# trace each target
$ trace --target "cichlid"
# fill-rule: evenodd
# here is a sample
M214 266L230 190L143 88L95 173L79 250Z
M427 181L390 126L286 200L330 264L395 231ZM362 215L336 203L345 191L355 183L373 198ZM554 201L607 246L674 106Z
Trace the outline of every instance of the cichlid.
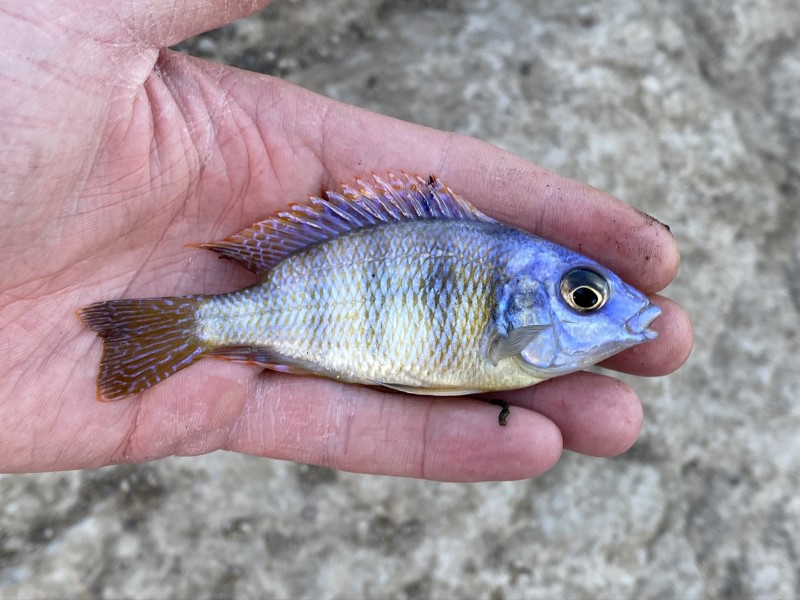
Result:
M646 297L590 258L487 217L436 178L386 177L311 199L308 205L296 205L225 240L201 245L257 273L260 282L241 290L214 296L194 295L165 298L109 300L79 310L83 322L105 340L98 379L99 398L113 401L141 392L207 355L254 363L278 371L320 375L346 382L383 386L417 394L454 395L521 388L592 365L624 349L657 337L647 326L661 313Z

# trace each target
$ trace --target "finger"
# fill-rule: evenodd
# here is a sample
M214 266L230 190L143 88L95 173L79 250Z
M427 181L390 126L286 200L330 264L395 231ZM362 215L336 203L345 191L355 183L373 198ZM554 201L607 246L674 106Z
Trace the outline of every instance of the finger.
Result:
M424 128L335 102L274 78L242 72L226 81L225 93L207 100L221 105L208 107L202 114L231 119L231 123L216 123L215 130L234 132L247 125L234 140L253 138L253 131L262 132L261 147L236 148L236 160L219 160L220 165L239 164L243 155L253 161L250 173L264 173L264 162L270 165L269 175L285 184L284 193L319 194L320 186L329 187L372 172L401 171L439 174L449 185L494 217L575 249L610 267L628 282L649 294L663 288L672 280L678 268L679 256L674 238L665 226L607 194L560 176L478 140ZM203 77L219 83L227 70L182 56L164 55L161 70L177 95L196 88ZM189 124L189 131L205 131L201 123ZM298 170L300 162L318 168ZM284 203L298 200L298 196L281 198ZM257 182L249 181L250 189L258 190ZM244 118L232 109L232 102ZM207 169L208 176L214 176L213 169Z
M449 181L475 202L480 202L499 220L522 227L544 238L574 249L610 268L624 280L646 293L660 291L673 280L677 272L680 260L677 244L668 227L651 217L606 193L587 185L566 178L479 141L455 136L442 157L442 178Z
M505 398L515 406L532 410L550 419L560 430L565 448L587 455L606 457L617 455L627 450L636 440L641 430L643 415L642 407L638 397L629 386L613 378L592 373L582 372L544 382L530 388L509 393ZM513 408L511 414L516 414L519 409Z
M147 460L162 456L196 454L221 448L249 454L327 466L341 470L452 481L508 480L532 477L549 469L561 455L561 434L550 420L524 408L516 409L506 427L498 426L498 407L473 398L435 398L383 392L322 379L281 374L269 371L257 374L253 367L217 362L212 376L195 372L191 378L182 371L136 398L120 402L139 402L136 423L125 444L126 455L113 457L113 462Z
M586 185L570 180L478 140L412 125L349 106L333 103L326 109L324 126L317 136L318 143L333 160L327 169L335 176L330 183L351 179L354 172L384 171L388 169L437 174L453 188L486 212L506 223L522 227L545 238L572 248L606 265L627 281L646 293L652 293L664 288L676 275L680 260L676 242L668 227L608 194ZM311 92L297 92L308 103L314 102Z
M271 0L227 0L223 3L216 0L126 0L110 3L103 0L96 3L95 12L105 13L118 30L118 35L132 38L132 41L160 47L173 45L193 35L219 27L241 17L254 13L269 4Z
M551 421L529 410L517 409L505 428L498 425L498 408L480 400L463 398L436 398L387 393L356 386L345 386L329 381L266 373L253 388L248 403L232 431L227 448L234 451L323 465L349 471L413 477L444 481L476 481L521 479L535 476L551 468L561 454L561 436Z
M512 480L533 477L553 467L562 449L560 431L549 419L524 408L515 409L506 427L498 426L498 408L480 400L465 398L435 398L382 392L359 386L348 386L327 380L268 372L255 375L251 366L216 363L213 376L195 373L190 379L183 371L141 395L121 402L139 402L135 424L124 442L125 456L115 455L110 462L136 462L169 455L189 455L223 449L266 457L316 464L349 471L450 481Z
M414 477L446 481L514 480L536 476L554 465L563 447L558 428L547 418L521 407L514 410L506 428L498 425L499 408L481 400L464 398L436 398L379 392L359 386L349 386L326 380L267 372L261 375L254 367L218 361L178 373L137 396L113 402L97 402L94 398L95 367L73 368L57 411L53 411L50 397L37 400L42 418L32 419L26 411L3 410L13 434L0 439L0 471L21 472L95 467L117 463L136 463L174 455L193 455L224 449L273 458L318 464L349 471ZM81 361L81 365L96 365L96 361Z
M676 242L667 227L606 193L560 176L478 140L417 126L329 100L281 81L253 74L242 74L226 96L226 101L235 98L257 124L259 131L270 132L271 139L266 141L274 149L279 142L275 132L291 131L320 164L323 184L331 187L356 176L389 170L438 175L452 187L494 217L575 249L607 265L627 281L648 294L660 290L674 278L680 260ZM191 67L218 77L218 69L194 61ZM281 103L257 101L266 97L281 97Z

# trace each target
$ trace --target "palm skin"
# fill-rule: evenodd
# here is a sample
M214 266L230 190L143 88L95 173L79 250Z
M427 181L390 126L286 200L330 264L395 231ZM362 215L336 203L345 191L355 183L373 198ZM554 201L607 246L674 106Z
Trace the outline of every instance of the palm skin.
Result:
M252 2L198 3L158 0L109 3L84 0L44 7L41 2L0 8L5 62L0 71L0 152L0 234L7 258L0 273L0 417L0 471L13 472L82 468L224 449L357 471L459 481L531 477L552 467L563 448L605 457L627 450L640 431L642 412L638 398L627 386L611 378L583 372L502 396L513 405L507 428L497 427L497 408L475 399L410 397L319 379L265 372L251 366L206 359L135 398L112 403L97 402L95 381L101 343L76 317L76 308L102 299L227 292L254 281L247 272L186 244L223 238L287 205L358 175L389 171L435 174L490 215L593 256L648 294L660 290L672 280L678 267L677 246L667 230L617 200L472 139L426 129L342 105L278 80L196 60L162 49L187 36L256 10ZM685 313L667 298L657 298L665 313L654 323L660 338L607 361L609 367L642 375L664 375L684 363L693 339Z

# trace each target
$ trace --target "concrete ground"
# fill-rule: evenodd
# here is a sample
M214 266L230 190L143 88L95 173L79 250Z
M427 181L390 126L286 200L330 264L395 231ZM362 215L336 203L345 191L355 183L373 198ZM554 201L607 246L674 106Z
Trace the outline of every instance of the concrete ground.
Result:
M612 192L669 224L681 244L684 264L669 293L690 310L698 341L688 365L668 378L629 380L646 402L643 436L627 454L609 461L566 454L554 470L535 481L461 485L356 475L227 453L91 471L0 478L0 595L4 598L408 598L798 598L800 592L800 174L800 5L796 0L679 0L674 2L494 0L456 1L282 0L258 15L184 44L186 51L286 78L327 95L397 117L480 137L554 170Z

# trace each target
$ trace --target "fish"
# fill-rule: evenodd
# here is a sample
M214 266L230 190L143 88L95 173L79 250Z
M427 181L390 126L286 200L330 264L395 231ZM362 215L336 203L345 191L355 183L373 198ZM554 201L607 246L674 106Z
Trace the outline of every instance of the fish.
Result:
M107 402L134 396L205 357L220 357L283 372L321 376L348 383L377 386L414 394L451 396L517 389L588 367L622 350L657 337L649 326L662 311L646 297L601 264L577 252L487 216L433 175L427 177L388 174L346 185L283 211L223 240L198 245L250 270L258 276L257 284L224 294L105 300L79 309L80 319L104 341L97 382L98 398Z

